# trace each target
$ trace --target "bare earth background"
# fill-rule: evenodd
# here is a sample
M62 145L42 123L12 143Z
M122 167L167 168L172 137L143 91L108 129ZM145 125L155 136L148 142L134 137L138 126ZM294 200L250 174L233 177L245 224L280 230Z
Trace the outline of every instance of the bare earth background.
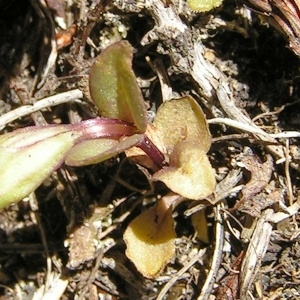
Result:
M298 146L300 122L299 114L300 86L297 28L300 7L298 1L272 2L274 11L266 11L269 1L244 1L255 10L250 10L239 1L225 0L222 6L208 13L196 13L189 10L185 1L77 0L10 0L1 0L0 5L0 127L2 134L26 126L53 123L72 123L97 116L97 112L89 97L87 85L89 69L95 58L102 50L115 41L126 39L136 48L133 66L151 117L155 116L156 109L164 100L190 94L199 102L209 121L213 144L208 154L219 184L212 198L205 201L186 201L177 206L173 214L176 222L176 255L156 280L144 279L125 255L125 246L122 236L127 224L168 191L162 184L151 185L142 171L122 155L100 164L79 168L61 167L32 194L21 202L0 212L0 299L300 299L299 196L300 150ZM204 205L208 221L209 244L202 243L195 234L190 215ZM287 26L271 26L279 15ZM294 15L281 13L291 5L294 9ZM289 27L292 33L286 37Z

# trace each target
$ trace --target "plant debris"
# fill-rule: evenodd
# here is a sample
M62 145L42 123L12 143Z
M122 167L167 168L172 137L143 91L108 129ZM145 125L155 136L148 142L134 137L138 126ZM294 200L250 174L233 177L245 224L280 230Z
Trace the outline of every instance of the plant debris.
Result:
M0 2L1 33L0 38L0 134L1 165L0 202L9 193L9 203L19 202L10 206L4 205L0 212L1 236L0 296L4 299L202 299L299 299L299 229L300 219L299 170L299 99L300 95L299 0L227 0L221 1L149 0L141 1L121 0L47 1L13 0ZM47 137L57 141L57 149L51 146ZM203 3L208 5L203 12L196 12ZM105 76L107 69L112 72L109 81ZM90 140L79 140L88 133Z

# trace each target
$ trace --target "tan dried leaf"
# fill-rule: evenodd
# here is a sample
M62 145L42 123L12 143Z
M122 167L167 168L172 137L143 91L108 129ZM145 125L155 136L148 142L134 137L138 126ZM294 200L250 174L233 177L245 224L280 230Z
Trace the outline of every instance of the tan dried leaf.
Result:
M208 244L209 242L208 229L208 225L205 212L205 209L201 209L203 210L198 211L192 215L191 220L192 218L192 223L196 233L197 238L202 242Z
M164 182L171 190L187 198L195 200L202 199L210 195L214 191L216 182L213 170L206 154L198 145L193 144L188 141L178 143L170 157L170 165L154 174L152 179Z
M185 98L171 100L164 103L158 109L156 117L153 123L158 130L168 152L171 153L176 145L180 142L187 139L193 143L197 144L206 154L211 145L211 138L205 116L201 108L195 100L189 96L183 97Z
M71 269L75 269L82 265L88 261L94 259L95 255L96 249L94 241L95 235L94 228L91 226L87 226L84 224L72 231L72 234L68 240L69 252L69 259L67 267Z
M242 158L242 162L247 170L251 172L251 178L242 191L243 196L243 200L246 201L250 199L255 195L261 192L266 186L270 181L273 169L273 161L270 155L267 156L267 162L262 163L257 156L253 155L247 155Z
M127 246L126 255L131 260L142 275L148 278L154 278L159 274L175 253L175 249L174 240L176 236L173 226L172 212L169 198L163 197L156 205L144 212L131 222L125 232L123 237ZM177 194L174 198L174 200L178 198Z

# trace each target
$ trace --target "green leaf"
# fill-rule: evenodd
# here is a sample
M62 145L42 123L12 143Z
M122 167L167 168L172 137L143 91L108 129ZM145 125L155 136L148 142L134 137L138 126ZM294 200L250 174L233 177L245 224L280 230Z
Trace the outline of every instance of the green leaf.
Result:
M1 167L0 178L0 209L13 203L15 203L27 196L39 186L53 171L63 163L64 156L67 152L76 142L78 135L66 126L62 126L44 127L30 127L14 131L14 132L0 136L0 163Z
M208 244L209 242L208 222L207 221L205 211L205 209L201 209L203 210L198 211L192 215L191 220L192 220L192 224L194 228L196 233L196 237L202 242Z
M65 160L65 164L72 166L81 166L98 163L108 159L134 146L143 139L143 134L135 134L120 141L115 139L109 139L105 138L101 139L90 140L82 142L74 146L67 154Z
M135 125L138 130L142 133L146 130L147 123L145 106L141 92L136 80L136 78L131 66L133 54L133 47L126 41L120 41L106 48L97 58L90 71L90 77L89 81L91 97L96 105L100 110L102 116L126 121Z
M136 133L136 127L121 120L100 118L90 119L79 123L66 125L50 125L42 127L34 126L21 129L0 136L0 163L1 167L0 178L0 209L8 205L16 202L22 199L32 192L57 168L63 163L69 150L70 152L67 158L70 165L85 165L98 162L104 160L125 150L139 142L143 136ZM121 142L118 140L124 138ZM75 149L71 149L74 145ZM124 137L130 135L125 139Z

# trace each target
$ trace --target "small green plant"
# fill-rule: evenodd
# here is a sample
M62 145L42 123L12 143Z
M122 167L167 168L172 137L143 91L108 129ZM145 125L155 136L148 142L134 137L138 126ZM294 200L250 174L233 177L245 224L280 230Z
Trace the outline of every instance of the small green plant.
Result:
M189 7L194 11L197 12L206 12L221 5L223 1L224 0L188 0L187 2Z
M28 127L0 136L0 162L2 166L0 177L0 209L21 200L34 190L56 169L63 163L73 166L81 166L101 162L135 145L145 150L159 167L163 166L164 156L151 142L144 133L147 125L143 99L131 68L132 48L126 41L115 44L102 52L91 69L90 78L90 86L91 94L103 117L84 121L77 124L37 126Z
M81 166L101 162L124 151L129 159L152 169L154 173L151 179L162 181L176 196L165 196L149 212L145 212L130 224L124 235L128 250L127 255L145 277L155 277L174 254L174 240L175 236L171 214L173 205L178 196L196 200L205 198L213 192L215 185L214 173L206 155L211 145L211 139L205 117L200 107L194 99L189 96L168 101L159 107L154 123L147 123L144 101L131 66L133 49L127 41L120 41L105 49L97 58L90 72L90 91L92 99L100 111L102 117L83 121L77 124L37 126L28 127L0 136L0 162L1 166L0 181L0 208L16 203L33 191L56 169L64 163L73 166ZM154 248L158 251L156 263L149 265L148 260ZM144 230L140 230L142 224L147 224ZM137 251L136 244L141 246Z

